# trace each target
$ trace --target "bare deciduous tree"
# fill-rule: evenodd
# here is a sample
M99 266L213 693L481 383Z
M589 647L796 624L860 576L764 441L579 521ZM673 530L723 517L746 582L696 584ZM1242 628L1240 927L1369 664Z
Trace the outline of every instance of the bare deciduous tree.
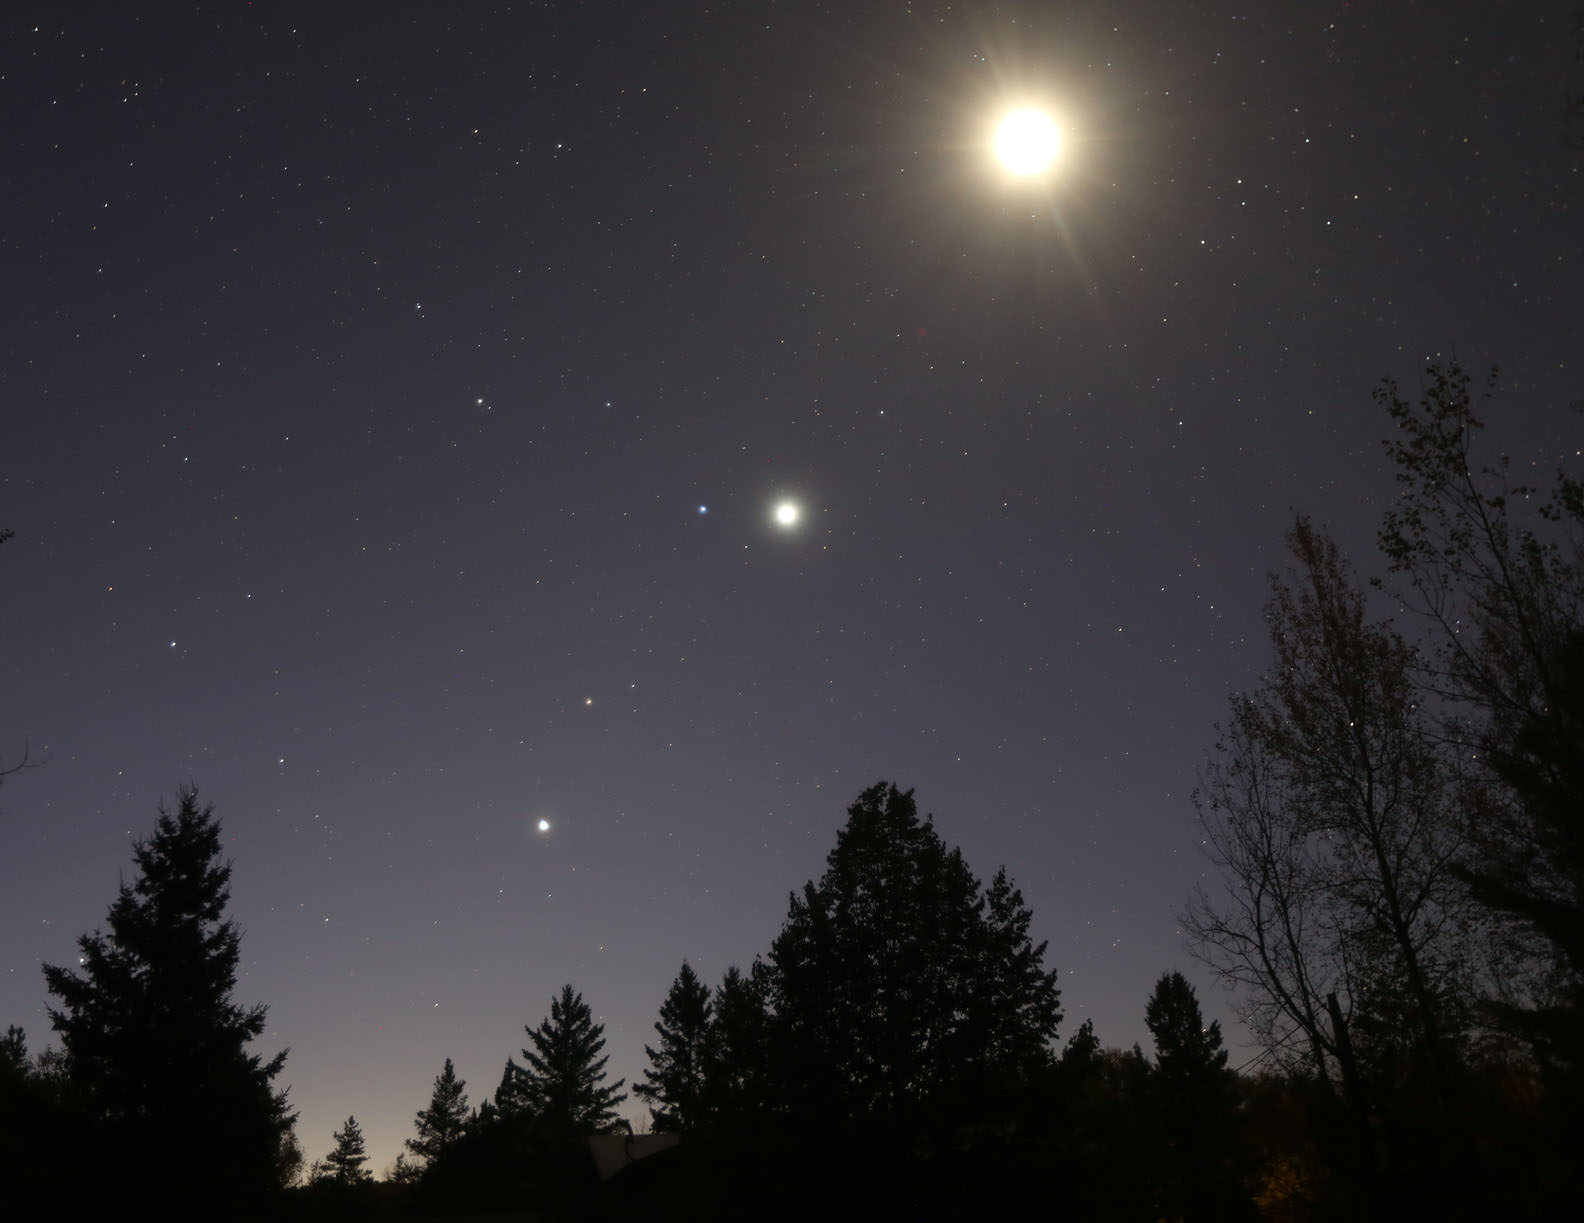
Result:
M1455 782L1445 746L1420 708L1414 649L1386 625L1371 623L1349 567L1333 542L1301 518L1288 536L1296 567L1288 576L1274 578L1266 614L1275 658L1261 686L1233 698L1230 720L1206 763L1196 802L1205 851L1220 873L1221 888L1198 890L1184 919L1197 954L1241 991L1244 1017L1269 1050L1333 1080L1349 1033L1382 1072L1420 1057L1437 1070L1465 1029L1472 912L1452 868L1463 845Z

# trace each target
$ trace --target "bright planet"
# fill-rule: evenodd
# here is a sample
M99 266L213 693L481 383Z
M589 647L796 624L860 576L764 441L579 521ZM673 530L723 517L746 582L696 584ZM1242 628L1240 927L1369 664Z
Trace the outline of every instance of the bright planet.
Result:
M1032 176L1044 172L1055 160L1060 148L1060 132L1053 118L1044 111L1034 108L1019 108L1007 114L997 127L994 145L997 157L1008 171L1019 176Z

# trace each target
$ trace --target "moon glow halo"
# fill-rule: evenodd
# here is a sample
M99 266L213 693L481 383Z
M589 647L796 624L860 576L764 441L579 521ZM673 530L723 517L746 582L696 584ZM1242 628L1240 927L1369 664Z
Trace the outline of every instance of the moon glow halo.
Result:
M1008 172L1018 177L1029 177L1043 173L1054 163L1060 151L1061 139L1060 132L1053 118L1044 111L1030 107L1015 109L1004 116L996 129L994 146L997 158Z

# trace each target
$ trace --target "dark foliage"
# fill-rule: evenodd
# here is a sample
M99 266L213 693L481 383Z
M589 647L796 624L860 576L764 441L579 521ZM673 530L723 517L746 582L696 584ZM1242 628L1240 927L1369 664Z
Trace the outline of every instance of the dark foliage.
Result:
M481 1108L479 1116L463 1135L426 1166L414 1189L414 1201L427 1214L467 1214L526 1209L533 1202L530 1174L535 1153L530 1119L520 1114L502 1115L489 1108Z
M957 849L947 849L929 820L920 820L911 793L882 782L859 795L828 859L826 873L791 899L788 916L768 955L766 981L773 1019L770 1070L775 1100L798 1116L835 1122L905 1116L918 1126L928 1117L957 1124L969 1121L993 1092L1027 1080L1052 1066L1051 1044L1060 1016L1056 974L1042 968L1044 945L1030 942L1028 911L1003 871L986 891L974 878Z
M718 1121L736 1121L765 1112L770 1106L769 1093L770 1020L767 998L767 970L757 959L745 975L735 965L728 968L713 997L713 1014L703 1051L704 1073L703 1115Z
M1074 1217L1127 1223L1155 1219L1153 1184L1148 1178L1152 1134L1146 1109L1148 1064L1137 1045L1129 1049L1086 1049L1088 1042L1080 1041L1064 1064L1057 1125L1064 1200Z
M80 1121L80 1158L99 1172L82 1190L113 1186L118 1202L158 1202L166 1208L254 1201L280 1187L295 1170L296 1151L284 1092L271 1087L285 1060L284 1051L266 1062L247 1048L263 1032L266 1008L233 1002L241 935L224 915L231 867L221 860L220 826L210 806L199 806L195 791L185 789L174 814L161 807L153 836L134 846L135 880L123 886L107 917L109 928L80 938L81 971L51 965L43 969L49 991L60 1003L49 1014L61 1039L68 1104ZM180 1159L181 1177L169 1174L175 1159Z
M1200 890L1184 918L1195 952L1240 991L1243 1013L1258 1038L1284 1062L1330 1081L1348 1080L1356 1063L1377 1079L1444 1069L1466 1028L1476 917L1453 871L1465 840L1454 764L1421 706L1413 680L1419 656L1390 626L1369 622L1364 598L1334 543L1300 517L1288 538L1295 565L1288 574L1274 577L1266 614L1274 660L1258 689L1236 694L1195 798L1207 853L1221 874L1219 891Z
M334 1147L315 1171L315 1180L325 1180L343 1188L372 1183L372 1174L365 1166L368 1160L365 1141L355 1116L349 1116L344 1125L333 1134Z
M654 1026L659 1038L659 1049L644 1046L651 1065L642 1083L635 1084L633 1093L650 1103L654 1129L660 1132L691 1129L704 1119L706 1049L713 1012L708 988L685 960L661 1007L660 1017Z
M1389 379L1376 395L1396 428L1386 447L1397 467L1401 494L1384 522L1379 541L1408 602L1432 627L1434 651L1428 686L1449 705L1444 732L1477 767L1468 780L1471 849L1461 866L1477 897L1551 954L1550 972L1523 972L1535 959L1528 947L1504 970L1496 1009L1506 1024L1528 1034L1541 1058L1574 1085L1584 1073L1584 803L1584 610L1584 481L1559 471L1548 494L1513 481L1506 457L1482 464L1474 454L1483 425L1468 373L1455 362L1426 369L1426 388L1417 402L1404 398Z
M30 1070L30 1061L27 1051L25 1031L17 1025L9 1025L4 1038L0 1040L0 1075L19 1079Z
M1477 896L1528 925L1550 944L1565 967L1549 994L1521 1008L1504 1008L1533 1041L1545 1066L1559 1069L1557 1088L1573 1093L1572 1107L1577 1108L1584 1077L1584 629L1577 630L1556 648L1550 667L1551 704L1544 713L1529 713L1517 728L1510 749L1495 760L1494 767L1526 819L1528 843L1508 843L1464 869ZM1544 882L1538 881L1529 867L1535 858L1544 860Z
M537 1028L526 1028L531 1047L521 1050L526 1064L517 1070L510 1095L543 1131L558 1138L571 1139L607 1132L618 1123L617 1107L627 1096L620 1089L626 1080L606 1084L603 1025L595 1023L590 1008L569 983L552 1002L549 1017Z
M814 1219L861 1223L900 1220L916 1223L981 1220L1009 1223L1051 1219L1051 1199L1062 1191L1048 1171L1007 1148L966 1153L942 1152L927 1160L902 1154L881 1133L861 1140L825 1134L781 1118L760 1118L747 1125L712 1129L692 1135L676 1148L636 1163L600 1188L595 1217L606 1220L642 1218L651 1223L734 1223L747 1217L763 1223L802 1223Z
M1388 380L1377 395L1396 428L1386 446L1398 469L1400 495L1385 518L1379 539L1405 603L1423 617L1432 645L1424 684L1445 709L1441 731L1466 763L1463 792L1469 845L1456 867L1502 938L1494 942L1482 1016L1493 1031L1483 1058L1464 1074L1457 1095L1419 1088L1420 1109L1393 1108L1391 1131L1425 1170L1420 1180L1430 1188L1477 1174L1491 1182L1503 1160L1472 1100L1482 1092L1492 1065L1511 1064L1511 1037L1523 1041L1534 1075L1536 1107L1552 1133L1575 1132L1584 1121L1584 479L1559 470L1547 491L1516 482L1505 456L1484 463L1476 457L1483 409L1466 371L1456 363L1428 367L1423 394L1411 402ZM1420 1114L1453 1118L1469 1138L1451 1148L1423 1149ZM1545 1170L1570 1169L1559 1181L1530 1174L1527 1184L1550 1183L1550 1201L1575 1200L1584 1190L1577 1160L1570 1157ZM1485 1189L1484 1202L1508 1191L1501 1185ZM1482 399L1489 402L1496 379L1493 370Z
M1247 1134L1258 1135L1257 1203L1267 1219L1558 1217L1579 1197L1578 1161L1557 1142L1579 1129L1584 1033L1584 482L1562 471L1546 492L1513 481L1505 458L1482 464L1475 455L1482 427L1469 375L1455 363L1428 367L1422 396L1411 402L1389 380L1377 395L1395 427L1387 446L1401 484L1378 537L1392 577L1378 583L1420 617L1417 644L1389 624L1371 624L1333 545L1301 521L1294 535L1295 575L1276 583L1269 614L1275 663L1260 690L1238 696L1197 798L1210 852L1230 883L1225 903L1200 895L1187 922L1200 950L1244 993L1252 1028L1285 1073L1262 1078L1246 1094ZM1152 1125L1169 1123L1164 1056L1150 1077ZM1192 1213L1161 1199L1161 1211Z
M1256 1216L1247 1183L1253 1160L1244 1140L1239 1084L1229 1069L1218 1021L1205 1025L1193 987L1180 973L1161 976L1146 1006L1146 1024L1156 1045L1155 1063L1143 1080L1151 1141L1142 1164L1145 1177L1151 1184L1155 1217L1195 1221L1250 1219Z
M529 1101L526 1094L523 1068L512 1058L508 1057L493 1099L484 1101L479 1110L479 1120L486 1123L499 1119L508 1119L529 1115Z
M470 1119L464 1081L457 1078L451 1058L446 1058L442 1073L435 1078L430 1104L415 1115L418 1137L406 1140L406 1148L427 1165L440 1158L465 1132Z
M58 1059L30 1058L24 1031L13 1024L0 1042L0 1154L0 1167L4 1167L4 1199L9 1209L39 1215L58 1208L63 1183L69 1185L78 1143L72 1133L81 1126L67 1110L58 1071Z

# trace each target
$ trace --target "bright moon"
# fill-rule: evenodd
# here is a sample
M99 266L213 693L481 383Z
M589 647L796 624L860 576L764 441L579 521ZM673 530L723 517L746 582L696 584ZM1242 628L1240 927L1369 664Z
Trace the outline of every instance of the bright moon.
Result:
M793 502L783 502L776 507L774 514L775 521L782 526L790 526L795 524L799 517L799 509Z
M1011 111L1001 122L995 135L995 151L1001 162L1011 173L1022 176L1036 175L1047 169L1055 160L1060 146L1060 133L1053 119L1042 111L1030 107Z

